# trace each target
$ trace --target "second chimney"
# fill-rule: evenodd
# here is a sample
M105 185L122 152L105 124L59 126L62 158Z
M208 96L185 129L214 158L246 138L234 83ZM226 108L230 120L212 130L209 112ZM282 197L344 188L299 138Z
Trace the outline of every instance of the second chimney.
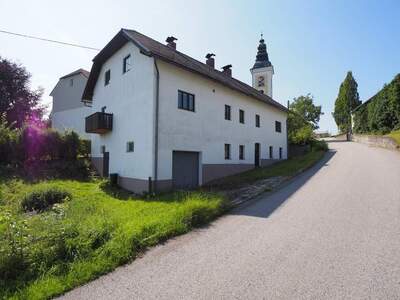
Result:
M232 69L231 71L232 65L230 64L222 67L223 71L222 72L226 75L230 77L232 77Z
M176 50L176 45L175 41L178 39L172 36L168 36L170 37L167 37L166 42L167 42L167 46L171 48Z
M211 68L215 68L215 59L212 57L216 55L212 53L208 53L206 56L207 60L206 61L206 65L210 66Z

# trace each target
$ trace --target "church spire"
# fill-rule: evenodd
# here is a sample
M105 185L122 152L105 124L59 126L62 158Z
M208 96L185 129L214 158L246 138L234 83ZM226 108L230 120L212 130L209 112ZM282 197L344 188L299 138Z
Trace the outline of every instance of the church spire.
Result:
M272 78L274 74L274 68L269 60L267 49L262 32L258 47L258 50L255 63L253 67L250 71L252 75L252 86L260 92L272 97Z
M253 67L253 69L259 68L268 67L272 65L269 59L267 51L265 42L263 38L263 34L261 32L261 38L259 42L258 51L256 57L256 61Z

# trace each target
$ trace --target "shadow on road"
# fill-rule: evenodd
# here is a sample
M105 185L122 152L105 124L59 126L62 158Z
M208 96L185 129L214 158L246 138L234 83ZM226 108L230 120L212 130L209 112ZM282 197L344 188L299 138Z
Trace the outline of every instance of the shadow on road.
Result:
M277 191L273 192L271 195L265 194L253 200L242 205L235 209L230 212L231 215L243 215L256 217L267 218L277 209L293 194L299 189L312 177L322 168L329 165L328 163L331 158L335 155L336 151L334 150L329 150L325 155L322 160L315 165L311 168L302 174L290 180L285 184Z
M328 143L336 143L347 142L345 143L350 142L352 141L344 140L324 140Z

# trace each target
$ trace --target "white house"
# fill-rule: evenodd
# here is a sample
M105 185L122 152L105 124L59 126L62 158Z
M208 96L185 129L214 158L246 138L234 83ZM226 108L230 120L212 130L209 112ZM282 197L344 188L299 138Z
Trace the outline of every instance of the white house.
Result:
M91 135L85 132L85 127L84 118L92 112L91 108L86 105L81 101L83 92L89 77L89 72L83 69L79 69L60 78L58 82L50 94L53 98L52 109L50 116L52 127L62 132L68 130L73 130L83 137L89 139Z
M272 83L273 67L269 60L264 40L260 40L256 61L251 71L253 78L253 87L232 77L231 65L223 67L223 71L215 70L215 59L211 53L206 56L207 61L202 63L176 50L175 37L169 37L165 45L133 30L122 29L100 52L93 60L93 64L82 99L93 106L94 113L86 118L87 132L100 134L92 146L93 162L103 174L118 173L118 184L129 190L138 192L167 190L173 188L190 188L204 184L214 179L269 164L279 159L287 159L287 132L286 128L287 108L272 99Z

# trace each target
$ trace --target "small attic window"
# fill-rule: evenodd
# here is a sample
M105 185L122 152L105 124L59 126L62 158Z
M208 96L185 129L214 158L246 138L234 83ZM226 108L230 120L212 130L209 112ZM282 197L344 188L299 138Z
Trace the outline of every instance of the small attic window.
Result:
M104 83L105 86L109 84L110 82L111 75L110 70L108 70L105 72Z
M124 56L123 63L123 73L124 73L128 72L131 68L131 56L130 54L125 57Z
M69 81L69 86L72 87L74 83L73 79L71 78Z

